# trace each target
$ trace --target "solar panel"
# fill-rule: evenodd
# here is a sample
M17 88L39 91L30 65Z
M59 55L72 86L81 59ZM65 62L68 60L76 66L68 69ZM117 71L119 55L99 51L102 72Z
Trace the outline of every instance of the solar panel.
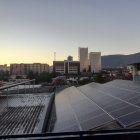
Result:
M134 96L138 94L136 92L128 91L130 90L121 89L114 87L110 86L106 86L106 84L102 87L104 88L99 89L106 93L116 97L119 97L123 99L124 98L129 98L127 97L131 98L133 94Z
M53 131L56 132L67 132L76 131L80 131L80 130L77 124L73 124L71 126L70 123L67 125L66 125L62 123L63 124L57 125L59 124L55 124Z
M140 102L140 95L136 95L138 96L133 96L127 101L133 104L138 103L136 102Z
M136 103L134 104L140 107L140 102L138 102Z
M60 97L59 97L59 93L56 97L56 99L57 117L58 115L57 120L54 129L55 132L59 130L58 129L62 130L63 129L68 130L66 127L70 128L70 125L72 125L76 124L78 126L76 127L81 127L82 130L88 130L92 128L96 127L102 124L102 125L107 123L109 121L113 121L112 117L111 117L99 107L91 100L88 98L83 94L76 88L74 87L70 87L72 88L68 88L64 93L61 93ZM60 102L62 99L60 98L62 95L63 97L63 101L64 106L62 108L64 109L59 109L59 106L57 106ZM87 124L91 124L92 122L92 127L87 125L84 128L84 122L82 121L87 121ZM97 118L100 118L102 115L102 121L97 121ZM68 112L70 113L64 113L64 111ZM92 121L96 121L93 123L95 124L94 126ZM69 118L70 119L65 119L65 118ZM57 99L57 97L58 98L58 102Z
M117 104L113 104L108 107L104 107L105 110L109 112L111 112L121 108L124 107L128 106L129 105L124 102L118 102Z
M122 122L120 123L129 127L137 122L140 122L140 93L139 95L140 84L132 84L132 81L129 81L117 80L104 84L91 83L77 88L73 87L68 88L60 93L56 96L56 108L57 120L54 129L54 131L69 131L73 129L74 130L87 130L94 129L114 121L114 119L116 119L116 121ZM69 123L66 122L68 121Z
M134 92L127 90L123 89L123 88L121 89L113 87L113 84L111 83L112 86L109 86L109 84L105 84L101 87L96 88L92 88L92 86L90 86L90 90L86 90L86 92L85 93L85 89L80 87L79 89L88 97L94 101L96 103L104 110L106 111L115 118L118 118L124 115L131 113L140 109L140 108L135 106L136 105L130 104L129 103L130 102L129 99L130 99L136 96L137 97L139 95L138 92ZM140 105L140 101L140 100L138 99L132 101L135 101L133 102L139 101L135 104ZM96 98L95 94L98 94L98 98ZM103 99L102 97L103 95ZM88 86L87 87L88 89ZM128 102L127 101L128 99Z
M120 121L124 124L129 127L130 126L138 122L140 122L140 110L137 111L126 115L125 115L119 118L118 117L119 121Z
M81 116L80 114L83 114L83 112L80 113L79 110L80 112L82 107L83 109L84 110L85 110L84 114L85 112L85 116L87 116L89 118L88 116L90 116L86 114L86 113L88 109L91 113L92 111L92 116L94 117L100 114L104 113L104 111L98 107L95 103L85 96L78 90L75 88L75 90L74 88L75 92L67 94L68 98L70 102L73 101L73 97L75 101L75 104L71 104L71 105L79 120L80 120ZM79 95L80 97L81 98L83 98L82 102L80 101L79 103L78 100L79 97L78 97L77 95ZM77 101L76 102L76 98L77 96L78 98L77 97ZM76 94L78 94L76 95L74 95Z
M121 117L123 115L125 115L132 112L139 110L139 108L132 106L129 105L129 106L119 109L110 113L112 115L116 118Z
M79 122L82 122L84 120L90 119L94 117L96 117L100 115L105 114L100 110L95 110L97 111L92 112L94 111L86 113L84 112L80 114L78 114L78 117L77 115ZM77 114L77 113L76 112L76 114Z
M100 92L95 89L91 92L91 90L90 90L86 92L82 90L84 89L81 89L81 91L96 103L105 110L107 109L107 111L111 112L109 111L114 111L114 110L128 105L128 104L122 101L120 101L120 100L108 95L109 94L105 94L104 92L104 94ZM100 98L96 99L94 92L98 93L99 96L100 94ZM102 97L103 95L103 99ZM109 110L108 108L109 106Z
M123 89L119 89L114 87L113 88L111 93L110 90L111 92L110 88L112 88L112 87L107 86L107 88L104 84L104 88L98 89L99 90L105 94L108 95L112 96L114 98L119 98L117 99L121 100L125 102L130 102L128 101L132 99L131 98L139 96L140 94L136 92L128 91ZM102 91L105 87L106 89L107 92ZM134 104L136 103L134 102L133 102Z
M140 92L140 87L139 89L140 83L139 82L135 82L127 80L114 80L114 81L106 83L106 85L113 86L113 87L117 87L130 90L138 92Z
M112 120L112 119L107 116L109 115L105 114L102 114L104 115L101 115L95 118L91 119L87 120L89 119L82 121L84 122L81 122L82 129L85 130L89 130L100 126L101 125L106 124L113 121Z
M64 128L66 129L61 129L61 132L67 132L80 131L77 125L73 125L71 126ZM60 131L59 130L59 132L60 132Z
M134 93L130 92L132 93L128 92L123 95L121 95L121 99L126 100L127 101L133 97L135 97L139 94L138 93Z
M56 132L62 131L63 133L63 131L71 128L71 126L74 126L74 128L78 128L77 131L79 131L79 127L77 123L71 108L68 102L67 101L65 94L61 93L63 94L58 94L57 93L55 102L56 110L56 120L53 131ZM75 126L76 125L78 126Z

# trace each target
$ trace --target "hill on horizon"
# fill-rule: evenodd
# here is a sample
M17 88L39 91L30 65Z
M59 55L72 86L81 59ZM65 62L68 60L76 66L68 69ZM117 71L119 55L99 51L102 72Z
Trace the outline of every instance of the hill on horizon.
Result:
M127 55L119 54L113 55L109 55L101 56L102 64L102 68L109 68L107 67L114 68L124 66L128 65L126 64L136 63L140 62L140 52L138 53Z

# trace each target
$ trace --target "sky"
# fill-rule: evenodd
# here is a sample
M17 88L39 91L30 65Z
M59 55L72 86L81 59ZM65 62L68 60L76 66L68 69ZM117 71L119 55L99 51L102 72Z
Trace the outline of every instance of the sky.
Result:
M118 54L131 54L135 53L140 52L140 0L0 0L0 64L23 63L35 63L33 62L47 63L51 65L54 59L54 52L56 52L56 60L62 60L66 59L68 55L73 56L74 60L78 60L78 47L88 47L89 52L93 52L100 51L102 55Z

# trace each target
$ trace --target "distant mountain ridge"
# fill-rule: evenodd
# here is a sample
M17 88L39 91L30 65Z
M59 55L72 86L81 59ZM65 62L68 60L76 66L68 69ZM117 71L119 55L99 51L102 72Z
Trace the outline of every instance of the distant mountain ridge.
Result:
M113 68L122 66L126 66L128 64L134 63L138 63L139 62L140 64L140 52L138 53L127 55L120 55L122 54L116 55L109 55L103 56L101 57L102 63L102 68L106 68L109 67Z

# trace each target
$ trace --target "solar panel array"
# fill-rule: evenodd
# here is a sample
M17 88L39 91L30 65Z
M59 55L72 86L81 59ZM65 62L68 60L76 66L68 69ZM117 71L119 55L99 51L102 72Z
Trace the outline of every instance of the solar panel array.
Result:
M93 128L93 127L97 127L103 124L113 121L113 118L109 115L97 105L88 98L77 89L74 87L72 87L65 90L56 96L56 112L57 120L54 129L54 131L71 131L78 130L76 131L83 130L89 130Z
M106 126L114 122L116 122L121 125L120 126L125 128L129 127L133 127L137 125L140 120L140 84L138 81L137 83L130 81L118 80L117 80L104 84L91 83L77 88L75 87L71 87L64 90L58 94L57 93L55 102L56 106L56 115L57 117L53 132L60 131L71 131L88 130L100 128L102 126Z

